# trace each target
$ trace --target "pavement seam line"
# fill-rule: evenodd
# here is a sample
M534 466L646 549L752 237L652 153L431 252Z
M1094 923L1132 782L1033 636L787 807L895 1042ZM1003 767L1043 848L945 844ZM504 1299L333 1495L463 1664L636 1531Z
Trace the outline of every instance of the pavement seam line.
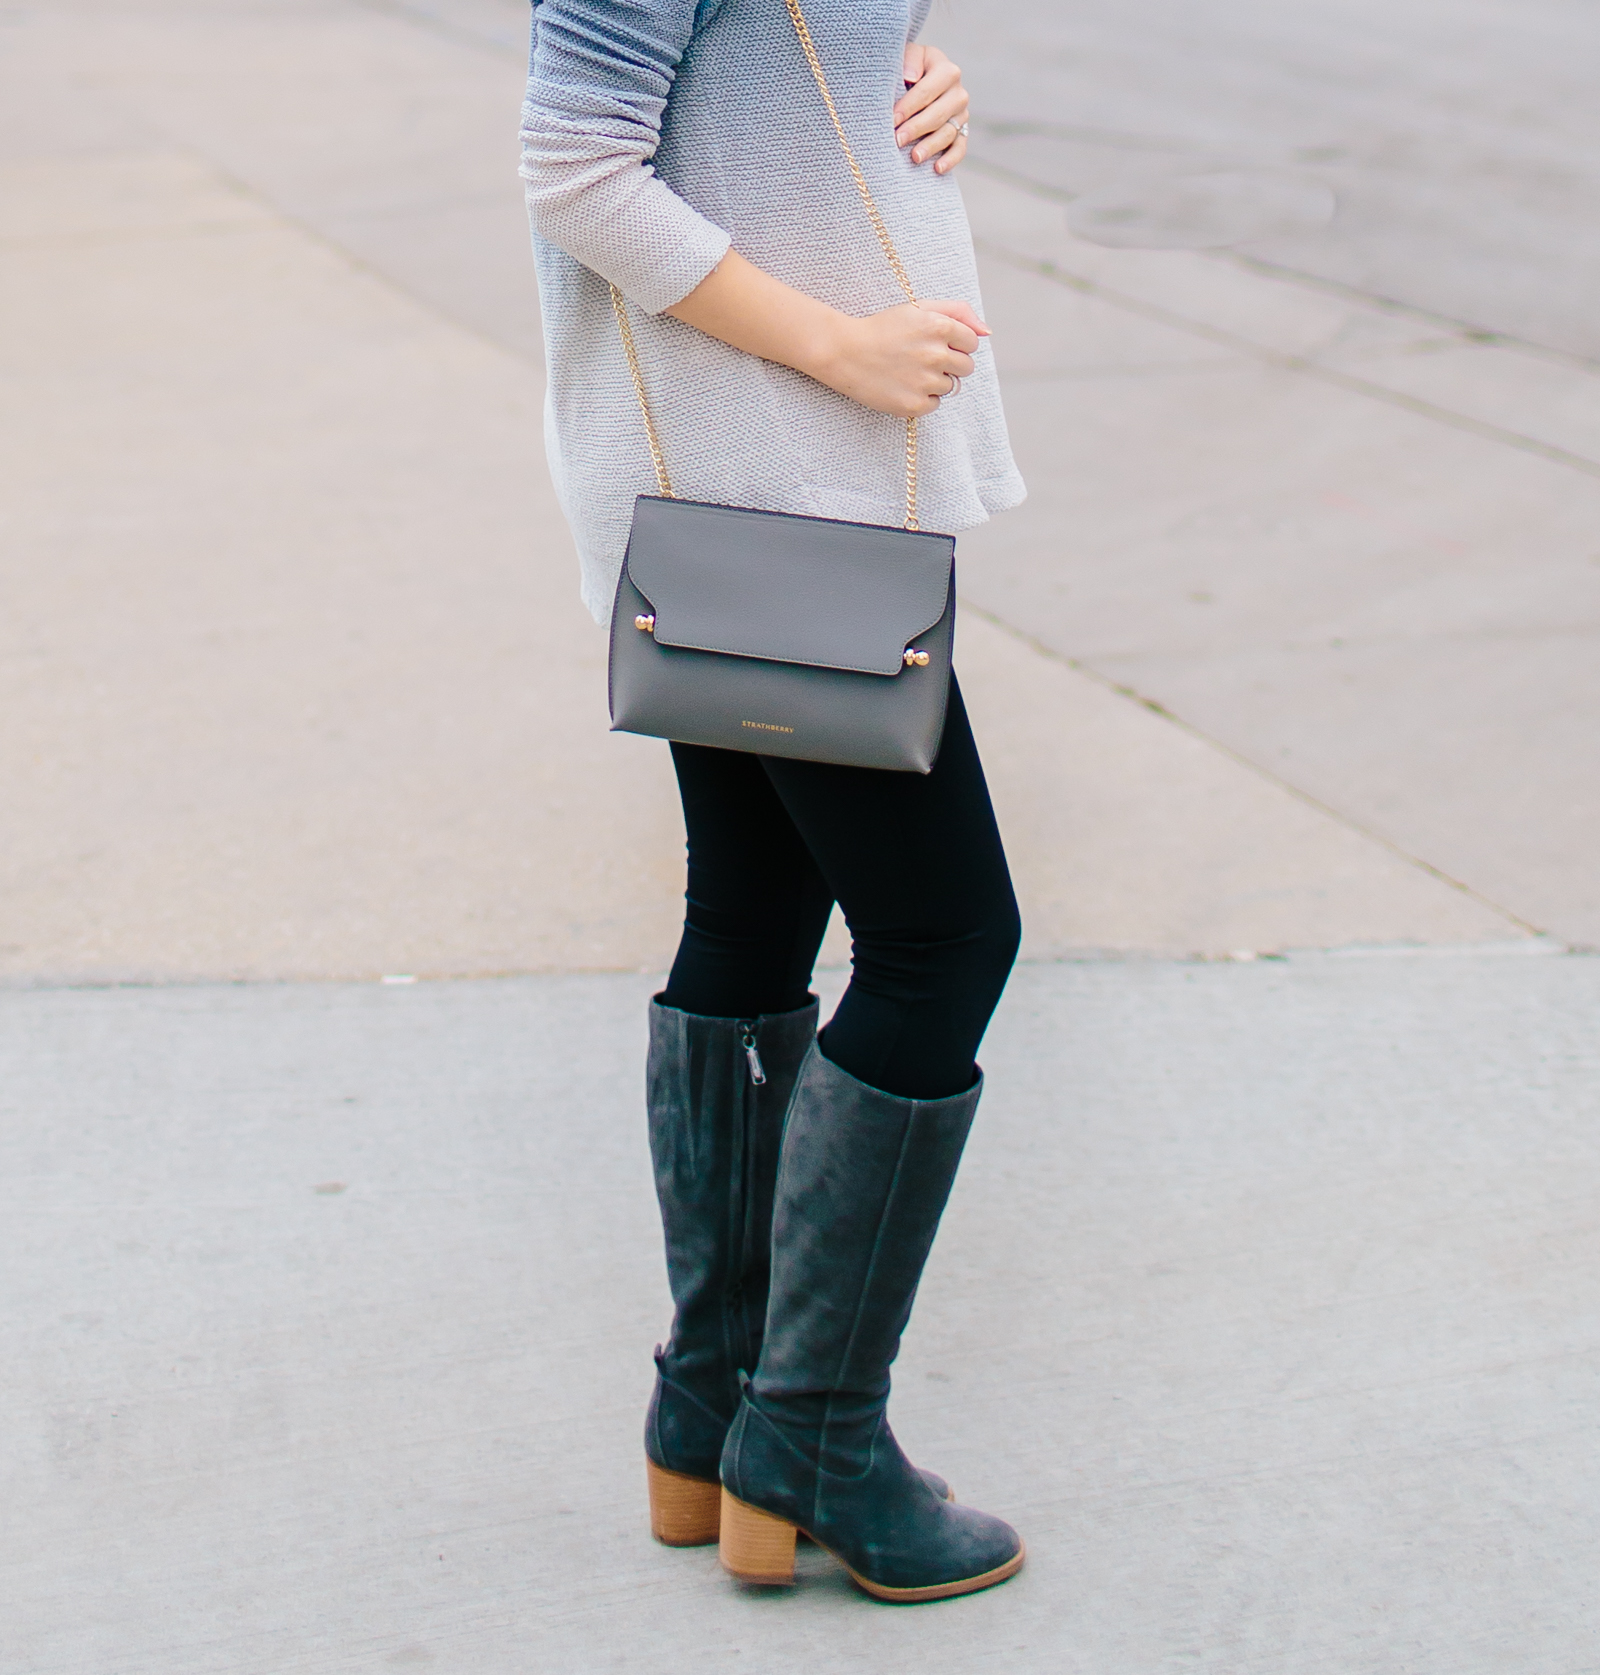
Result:
M1283 283L1365 305L1385 313L1404 316L1456 333L1468 342L1483 346L1507 348L1585 373L1600 374L1600 359L1562 350L1381 293L1253 256L1234 248L1180 249L1168 253L1194 255ZM970 156L964 162L969 169L1045 201L1071 205L1080 195L1052 186L986 158ZM989 124L989 128L1003 128L1005 124ZM1151 249L1139 253L1161 253Z
M1085 295L1091 295L1129 312L1244 354L1277 369L1305 375L1330 386L1367 397L1465 433L1521 451L1600 480L1600 463L1556 446L1446 409L1424 400L1327 367L1306 357L1274 350L1222 328L1189 318L1166 308L1077 275L1046 258L1029 257L986 237L973 240L980 252Z
M1406 317L1453 333L1466 344L1479 347L1501 348L1590 375L1600 375L1600 359L1565 351L1381 294L1366 291L1347 283L1267 261L1238 250L1214 250L1201 253L1211 260L1269 279L1374 308L1386 314Z
M197 160L220 182L264 211L272 226L297 233L318 248L337 258L351 271L379 285L448 328L464 334L492 350L534 370L541 392L545 366L542 355L534 355L510 345L416 290L380 266L346 246L338 238L292 212L196 144L168 130L158 130L175 152Z
M1046 659L1081 674L1117 696L1136 703L1252 773L1355 834L1374 843L1407 864L1426 873L1531 936L1547 937L1551 934L1375 830L1370 829L1290 781L1179 716L1158 701L1055 648L994 612L961 597L958 605Z

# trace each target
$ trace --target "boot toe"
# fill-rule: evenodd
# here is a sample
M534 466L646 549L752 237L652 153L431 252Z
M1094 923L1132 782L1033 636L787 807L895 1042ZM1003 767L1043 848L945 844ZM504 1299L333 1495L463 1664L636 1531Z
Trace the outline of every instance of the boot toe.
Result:
M936 1521L917 1519L915 1528L897 1531L845 1564L855 1582L874 1597L892 1602L916 1603L979 1591L1007 1580L1023 1567L1026 1549L1018 1533L1003 1519L969 1508L941 1502Z

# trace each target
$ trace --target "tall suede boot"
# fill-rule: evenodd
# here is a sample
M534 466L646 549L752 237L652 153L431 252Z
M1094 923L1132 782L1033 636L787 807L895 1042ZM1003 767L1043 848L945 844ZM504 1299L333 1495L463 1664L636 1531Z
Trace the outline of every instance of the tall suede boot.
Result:
M1021 1568L1026 1551L1018 1534L1002 1520L940 1499L897 1446L886 1419L889 1374L979 1100L982 1082L964 1094L932 1102L897 1098L859 1082L813 1048L801 1068L785 1128L776 1193L771 1281L763 1352L729 1432L722 1456L721 1558L728 1571L751 1582L792 1582L796 1532L805 1533L843 1562L856 1582L875 1597L908 1603L972 1592L1005 1580Z
M719 1528L718 1466L727 1429L739 1405L739 1372L755 1367L760 1354L768 1288L773 1193L784 1116L800 1065L816 1036L817 1003L783 1014L747 1019L704 1017L665 1007L651 1002L647 1090L649 1136L675 1314L670 1341L656 1352L658 1376L648 1412L645 1439L653 1532L671 1546L716 1542Z

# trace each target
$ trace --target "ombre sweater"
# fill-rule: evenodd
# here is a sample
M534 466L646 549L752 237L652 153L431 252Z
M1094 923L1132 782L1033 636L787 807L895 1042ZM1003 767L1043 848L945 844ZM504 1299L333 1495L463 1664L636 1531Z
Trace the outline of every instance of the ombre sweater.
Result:
M655 491L654 473L612 311L608 281L626 294L650 400L676 493L696 500L887 524L903 519L903 422L868 409L800 373L735 349L661 313L696 288L732 246L767 273L859 317L904 301L863 209L782 0L535 0L530 76L522 123L523 169L540 285L549 376L545 429L552 474L581 556L583 598L598 620L608 617L636 494ZM891 107L903 90L903 47L922 25L929 1L805 0L806 16L850 140L919 296L965 298L982 313L971 238L957 182L896 148ZM955 533L1021 501L1025 492L1011 455L990 351L981 346L974 375L919 426L921 527Z

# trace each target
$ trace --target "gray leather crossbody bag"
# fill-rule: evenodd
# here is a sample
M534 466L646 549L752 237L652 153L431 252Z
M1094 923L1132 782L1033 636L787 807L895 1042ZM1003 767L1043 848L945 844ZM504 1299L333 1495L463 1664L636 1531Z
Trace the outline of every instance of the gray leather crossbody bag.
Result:
M681 742L856 766L928 773L938 756L948 700L955 614L954 537L920 531L917 516L917 420L906 422L906 519L899 528L692 502L674 496L648 401L624 298L613 285L612 302L648 440L660 493L638 496L611 619L609 678L612 728ZM917 299L841 123L798 0L785 2L870 221L907 299Z

